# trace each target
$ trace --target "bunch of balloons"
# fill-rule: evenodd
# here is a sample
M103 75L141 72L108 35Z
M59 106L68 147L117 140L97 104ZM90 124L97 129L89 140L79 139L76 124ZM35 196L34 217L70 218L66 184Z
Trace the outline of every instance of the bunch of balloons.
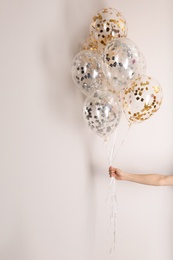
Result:
M146 64L144 56L134 42L127 38L126 39L128 30L126 21L122 14L117 10L113 8L105 8L97 12L90 25L90 35L83 45L81 50L75 57L72 64L72 76L73 80L76 85L86 97L84 104L83 111L84 117L88 125L95 133L104 138L108 137L115 129L119 123L122 112L123 111L129 123L130 124L143 122L154 114L160 108L162 101L162 90L160 84L156 80L149 76L145 75L146 69Z

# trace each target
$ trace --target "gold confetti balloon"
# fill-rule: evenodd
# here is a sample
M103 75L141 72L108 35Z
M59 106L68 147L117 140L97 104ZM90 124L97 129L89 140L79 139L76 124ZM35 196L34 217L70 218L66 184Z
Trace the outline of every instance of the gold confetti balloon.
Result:
M90 35L84 43L82 47L82 50L88 50L95 51L99 51L98 44L98 42Z
M140 123L146 120L156 113L160 107L162 103L163 96L162 89L158 81L148 76L144 75L140 76L134 80L133 80L131 84L129 84L122 94L122 104L125 115L128 120L129 124L136 123Z
M103 50L107 44L112 40L116 38L125 37L127 36L127 32L128 30L126 21L122 14L117 10L113 8L105 8L98 11L98 12L92 19L92 21L90 27L90 32L94 37L98 43L99 47Z

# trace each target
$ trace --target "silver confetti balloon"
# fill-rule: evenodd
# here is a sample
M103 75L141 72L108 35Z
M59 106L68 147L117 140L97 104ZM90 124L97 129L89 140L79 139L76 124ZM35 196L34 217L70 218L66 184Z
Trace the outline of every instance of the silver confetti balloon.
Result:
M126 38L119 38L121 39L116 39L110 42L105 49L103 57L103 71L105 75L108 79L113 87L118 90L123 90L129 83L134 77L138 75L139 57L140 53L136 45L130 40Z
M115 96L107 91L101 91L101 90L95 92L86 98L84 105L83 110L84 117L90 129L91 129L98 135L102 137L106 137L108 136L114 131L120 120L121 114L121 109L119 104L118 101Z
M73 61L72 68L71 73L72 71L72 76L73 80L77 86L78 86L82 93L88 96L98 89L99 89L102 84L102 83L104 76L102 70L102 58L101 54L97 51L87 50L83 50L76 55Z

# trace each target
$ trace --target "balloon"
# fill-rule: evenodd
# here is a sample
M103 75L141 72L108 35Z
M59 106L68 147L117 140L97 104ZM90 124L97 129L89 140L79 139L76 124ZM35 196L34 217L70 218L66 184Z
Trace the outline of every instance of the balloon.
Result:
M103 77L104 77L102 71L102 58L100 53L96 51L87 50L83 50L76 55L73 61L72 68L72 76L73 80L82 92L82 93L86 95L90 95L92 93L97 90L102 83Z
M138 75L139 57L140 52L139 51L136 45L130 40L126 38L120 38L122 39L117 39L110 42L105 49L103 56L103 72L104 74L108 79L111 83L114 88L120 90L124 89L131 80Z
M124 112L130 124L134 123L138 123L142 122L152 116L160 107L162 103L163 96L161 87L157 81L149 76L144 75L137 78L130 84L128 86L123 92L122 97L122 103Z
M103 82L101 90L106 91L112 94L116 100L118 100L120 107L122 107L121 100L121 91L117 90L114 88L112 86L109 81L105 78L104 77Z
M139 59L138 70L137 71L138 75L144 75L146 73L146 69L147 67L145 58L142 52L140 52L139 55Z
M88 124L89 128L90 128L97 134L102 137L106 137L110 135L118 124L120 120L121 112L118 101L116 99L112 94L106 91L102 91L100 90L95 92L86 98L84 105L83 111L84 117L86 120Z
M99 51L98 44L96 40L90 35L84 43L82 47L82 50L88 50L95 51Z
M116 38L125 37L127 36L127 26L126 21L122 14L117 10L112 8L105 8L98 11L98 13L92 18L92 22L90 26L90 32L94 37L98 43L100 48L102 49L112 40Z

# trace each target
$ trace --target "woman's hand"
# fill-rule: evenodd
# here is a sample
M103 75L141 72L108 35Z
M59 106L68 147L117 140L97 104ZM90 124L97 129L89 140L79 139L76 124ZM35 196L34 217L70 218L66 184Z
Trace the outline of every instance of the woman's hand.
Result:
M126 175L126 173L117 168L113 168L111 165L109 168L109 173L110 177L113 177L117 180L125 180L126 178L127 173Z

